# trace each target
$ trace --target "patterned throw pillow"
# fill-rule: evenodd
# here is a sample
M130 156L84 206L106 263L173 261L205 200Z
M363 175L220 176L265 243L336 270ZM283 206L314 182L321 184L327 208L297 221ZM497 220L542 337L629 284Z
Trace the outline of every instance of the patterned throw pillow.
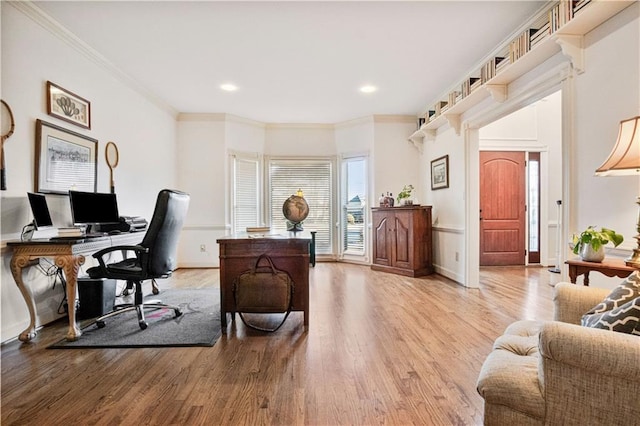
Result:
M588 315L598 313L602 313L617 308L634 299L640 295L640 271L634 271L600 303L588 311L585 315Z
M589 327L603 329L636 335L640 336L640 296L612 310L601 313L586 315L582 316L582 325Z

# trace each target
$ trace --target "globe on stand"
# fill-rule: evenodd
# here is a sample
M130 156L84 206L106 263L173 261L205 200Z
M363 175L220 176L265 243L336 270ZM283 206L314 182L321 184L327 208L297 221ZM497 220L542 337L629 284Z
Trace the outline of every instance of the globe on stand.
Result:
M307 218L309 212L309 207L305 199L300 195L291 195L284 203L282 208L284 217L288 220L287 230L295 232L304 230L301 223ZM301 195L301 190L297 192Z

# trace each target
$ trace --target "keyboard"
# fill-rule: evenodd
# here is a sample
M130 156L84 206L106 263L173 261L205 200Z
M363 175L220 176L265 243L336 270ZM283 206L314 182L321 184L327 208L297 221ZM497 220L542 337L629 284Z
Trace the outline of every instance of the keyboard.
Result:
M107 237L106 235L99 233L101 234L89 234L77 236L58 236L52 237L48 240L53 241L78 241L82 240L91 239L103 238Z

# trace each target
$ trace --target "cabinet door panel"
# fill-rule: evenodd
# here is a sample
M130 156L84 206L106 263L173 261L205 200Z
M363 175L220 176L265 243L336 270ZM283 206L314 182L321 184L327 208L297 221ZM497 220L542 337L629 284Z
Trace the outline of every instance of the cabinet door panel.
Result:
M388 226L388 220L386 215L373 213L373 230L374 234L373 255L374 263L381 265L389 266L391 262L389 250L391 243L387 240L390 236L387 228Z
M393 236L395 237L394 251L392 254L392 265L402 268L411 268L413 260L412 215L410 211L397 211L394 216Z

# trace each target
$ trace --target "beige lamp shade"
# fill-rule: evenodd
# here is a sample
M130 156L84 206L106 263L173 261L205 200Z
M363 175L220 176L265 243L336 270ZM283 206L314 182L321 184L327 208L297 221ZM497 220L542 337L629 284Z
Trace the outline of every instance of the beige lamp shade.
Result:
M599 176L629 175L640 174L640 116L621 121L617 141L611 153L604 163L597 169L595 174Z

